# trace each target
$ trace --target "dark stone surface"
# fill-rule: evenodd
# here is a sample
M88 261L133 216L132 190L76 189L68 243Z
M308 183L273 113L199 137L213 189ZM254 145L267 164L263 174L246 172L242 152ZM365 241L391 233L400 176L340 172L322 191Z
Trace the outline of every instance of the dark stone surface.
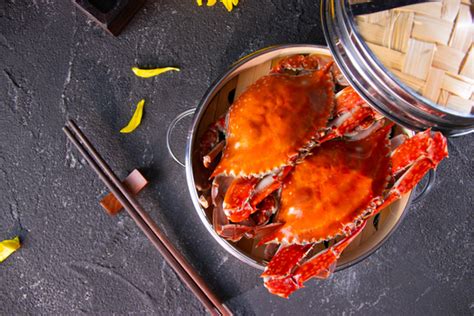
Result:
M338 273L328 282L312 281L288 301L267 294L255 269L243 265L223 251L208 234L195 213L186 188L184 171L170 159L165 147L165 131L172 118L182 111L195 106L212 81L234 60L259 48L280 43L325 43L319 24L317 1L243 1L237 10L229 14L221 6L197 8L193 0L148 2L120 37L114 38L85 18L68 0L7 0L0 3L0 240L22 232L24 247L0 265L0 309L2 314L69 314L73 313L204 314L204 310L168 267L127 215L109 218L98 206L98 201L107 191L66 141L61 128L68 117L76 119L121 177L136 166L143 169L151 184L139 198L169 237L185 254L236 314L364 314L469 314L473 312L472 229L473 135L450 140L450 158L441 164L435 189L425 200L412 206L403 224L377 253L356 266ZM179 65L183 71L148 80L135 78L129 68L136 64L147 66ZM144 123L134 134L122 135L117 132L129 119L133 105L143 96L147 101Z

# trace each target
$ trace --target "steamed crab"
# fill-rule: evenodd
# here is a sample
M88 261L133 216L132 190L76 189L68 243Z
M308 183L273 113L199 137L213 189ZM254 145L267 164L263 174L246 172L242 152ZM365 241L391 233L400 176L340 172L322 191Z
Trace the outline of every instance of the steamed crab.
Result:
M334 68L333 63L315 56L298 55L285 58L276 65L268 76L264 76L246 90L232 105L226 117L217 121L204 136L201 145L205 167L212 167L221 152L221 158L213 172L212 199L214 205L213 224L218 234L231 241L237 241L243 237L260 238L260 244L281 245L263 273L265 285L272 293L285 297L302 286L305 281L313 277L326 278L331 274L340 255L350 242L362 231L368 218L413 188L428 170L435 167L447 155L446 140L441 134L426 131L406 140L403 136L389 140L392 123L380 116L348 86L335 95ZM314 245L330 240L341 235L341 241L318 254ZM225 140L219 142L221 133L225 135Z
M412 189L430 169L435 167L447 154L446 139L439 133L432 134L430 130L418 134L404 142L392 151L389 137L392 124L388 123L363 139L352 141L339 139L324 143L318 148L284 180L281 192L281 206L274 221L284 224L263 237L260 243L277 243L283 245L267 266L263 274L265 285L271 293L285 297L303 286L304 282L312 277L327 278L334 270L338 259L343 251L365 226L368 219ZM315 245L335 238L337 236L345 236L338 243L319 253L313 251Z
M208 167L223 149L222 158L212 173L214 197L218 187L222 186L223 176L227 176L226 193L221 208L232 225L221 215L213 220L217 232L226 238L236 241L246 234L250 235L267 223L276 208L272 193L279 189L283 180L297 163L303 159L314 146L339 136L369 129L378 123L376 113L358 97L352 89L347 88L335 97L334 92L335 84L332 77L333 61L324 61L318 56L306 56L298 55L283 59L274 67L269 75L263 77L245 91L232 105L225 120L223 117L210 127L201 144L202 152L209 152L203 159L204 165ZM219 142L219 133L225 133L225 147L223 141Z

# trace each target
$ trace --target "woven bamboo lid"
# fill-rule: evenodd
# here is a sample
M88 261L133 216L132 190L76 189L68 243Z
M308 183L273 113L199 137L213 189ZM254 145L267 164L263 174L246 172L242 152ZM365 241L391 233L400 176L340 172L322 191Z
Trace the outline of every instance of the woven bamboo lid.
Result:
M373 52L384 65L404 83L423 96L436 103L462 113L472 113L474 106L474 51L473 46L474 26L471 13L472 4L470 0L444 0L436 2L428 2L415 4L369 14L360 15L356 17L356 22L359 32Z
M431 128L441 131L448 136L457 136L474 132L474 50L473 46L474 28L472 20L473 0L392 0L388 1L376 0L321 0L321 17L324 34L329 48L336 62L346 79L362 97L375 109L395 122L413 130L420 130Z

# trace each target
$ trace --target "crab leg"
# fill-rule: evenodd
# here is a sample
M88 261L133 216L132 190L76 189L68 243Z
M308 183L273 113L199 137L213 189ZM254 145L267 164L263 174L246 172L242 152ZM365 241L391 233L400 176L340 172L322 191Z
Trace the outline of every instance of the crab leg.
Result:
M311 250L312 244L308 245L292 245L284 248L279 251L268 265L263 274L265 287L273 294L286 298L292 293L297 290L304 287L303 283L314 277L324 279L329 277L334 271L336 267L336 263L342 253L347 247L360 233L366 225L366 220L347 236L336 244L323 251L306 261L304 259Z
M269 175L261 179L253 177L249 178L237 178L233 181L226 194L224 201L224 212L232 222L240 222L247 219L249 216L257 211L257 205L260 203L272 193L281 187L283 179L289 174L293 167L288 166L282 168L282 170L275 175Z
M203 158L203 164L205 168L210 168L210 167L212 163L223 149L225 146L225 141L221 141L215 145L213 149L206 155Z
M199 145L200 149L201 157L203 157L203 163L206 168L208 168L213 160L223 148L223 144L221 145L219 134L224 132L225 128L225 117L222 117L210 125L202 137ZM220 146L220 149L216 148ZM211 158L211 161L208 159Z
M331 130L321 139L320 143L339 137L356 132L365 131L367 132L363 134L368 134L372 131L379 128L381 124L376 124L381 118L357 93L352 87L346 87L336 95L336 108L335 117L329 124Z
M237 224L231 224L225 214L222 206L225 193L231 185L232 181L231 177L218 176L213 180L211 193L212 197L212 201L214 206L212 219L214 228L219 235L228 240L236 242L242 238L246 233L250 232L255 228L252 222L243 223Z
M404 134L398 134L398 135L390 139L390 145L392 153L394 152L396 148L397 148L402 144L408 139L408 136Z
M430 130L419 133L396 148L392 155L392 172L394 175L399 174L404 170L400 177L395 183L382 203L373 214L374 215L394 201L414 188L417 183L421 180L430 169L434 169L442 159L448 156L447 145L447 140L441 133L437 132L432 135Z
M297 265L307 254L312 248L313 244L303 245L294 244L286 247L282 247L268 264L261 276L265 278L268 277L281 279L289 276L294 269Z
M229 222L222 209L222 206L215 206L213 213L213 224L214 228L219 235L224 238L231 241L236 242L240 240L245 234L251 232L255 227L244 225L236 224L232 224Z
M419 133L408 139L395 149L392 154L392 173L395 175L408 167L416 161L420 156L422 152L424 157L429 157L432 162L436 164L448 155L446 140L438 131L431 136L431 130L430 129Z

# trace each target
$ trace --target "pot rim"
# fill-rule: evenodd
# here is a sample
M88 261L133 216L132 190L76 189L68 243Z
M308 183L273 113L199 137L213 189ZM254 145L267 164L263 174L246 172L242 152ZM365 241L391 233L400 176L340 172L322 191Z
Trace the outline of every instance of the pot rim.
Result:
M213 238L217 241L222 248L239 260L259 270L263 270L265 266L240 251L229 242L217 234L214 229L211 222L202 208L199 202L199 197L196 190L192 165L192 146L195 140L197 129L207 107L212 99L222 87L224 83L227 83L230 76L239 68L250 61L265 54L289 48L314 49L322 49L326 50L331 54L328 47L323 45L307 44L284 44L280 45L276 45L260 49L240 59L231 65L231 67L215 80L210 86L195 110L192 123L188 133L186 145L185 160L186 176L188 187L195 209L204 225ZM388 239L395 231L404 219L413 199L414 193L414 189L410 193L407 203L402 213L395 224L383 238L375 245L353 260L341 265L338 264L335 271L340 271L350 267L364 260L378 250Z

